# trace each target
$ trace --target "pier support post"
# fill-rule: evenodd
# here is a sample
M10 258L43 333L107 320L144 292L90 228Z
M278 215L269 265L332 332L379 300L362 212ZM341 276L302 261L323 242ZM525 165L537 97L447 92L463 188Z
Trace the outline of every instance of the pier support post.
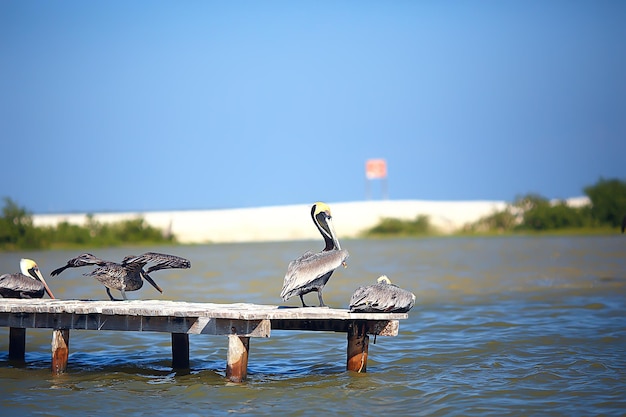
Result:
M186 333L171 333L172 349L172 369L189 369L190 365L189 360L189 335Z
M22 328L10 327L9 332L9 361L15 361L24 362L25 360L26 329Z
M348 343L347 350L347 370L361 373L365 373L367 368L367 362L369 342L369 337L366 333L366 322L353 322L348 327L347 339Z
M63 373L66 371L67 367L69 352L69 329L53 329L52 346L52 371L53 375L58 375Z
M226 377L232 382L241 382L245 380L247 376L247 369L249 346L249 337L246 337L234 335L228 335L228 351L227 358Z

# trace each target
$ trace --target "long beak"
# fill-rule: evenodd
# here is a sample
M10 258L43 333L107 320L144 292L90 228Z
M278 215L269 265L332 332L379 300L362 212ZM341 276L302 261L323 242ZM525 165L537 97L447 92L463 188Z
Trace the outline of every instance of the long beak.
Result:
M326 222L328 226L331 236L332 239L335 245L337 250L341 249L338 239L335 232L334 227L332 220L332 218L328 218Z
M51 299L55 299L55 298L52 292L48 286L39 269L34 268L30 270L35 274L35 278L39 280L44 286L44 288L47 293Z
M144 279L148 282L156 289L161 293L163 293L163 291L148 274L142 271L141 273Z

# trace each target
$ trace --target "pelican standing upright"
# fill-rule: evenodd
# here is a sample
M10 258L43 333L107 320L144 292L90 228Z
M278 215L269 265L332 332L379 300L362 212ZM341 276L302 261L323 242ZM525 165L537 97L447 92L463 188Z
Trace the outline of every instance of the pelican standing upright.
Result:
M341 248L334 230L330 208L326 203L318 202L311 207L311 215L312 219L325 241L325 247L321 252L315 253L308 251L298 258L290 262L285 276L282 290L280 295L285 301L293 296L299 296L303 307L307 307L303 297L307 293L317 291L320 307L325 306L322 296L322 291L334 271L341 265L347 266L345 262L349 255L348 251Z

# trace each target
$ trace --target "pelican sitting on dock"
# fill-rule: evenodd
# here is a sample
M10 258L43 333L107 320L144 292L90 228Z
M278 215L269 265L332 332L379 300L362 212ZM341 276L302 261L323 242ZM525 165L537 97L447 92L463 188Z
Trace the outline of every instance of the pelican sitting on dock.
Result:
M139 290L143 285L143 278L147 281L162 294L162 289L158 286L148 274L153 271L162 269L179 268L190 268L191 264L189 260L177 256L152 252L148 252L138 256L126 256L121 263L107 261L100 259L89 253L85 253L75 258L69 260L66 265L51 272L51 276L56 276L68 268L80 267L90 265L97 265L98 267L91 272L82 275L88 276L92 276L105 285L107 293L111 300L116 301L120 301L111 295L110 289L114 289L120 291L124 300L127 300L125 292ZM155 263L145 271L142 269L149 263Z
M341 265L346 266L345 260L349 257L348 251L341 248L333 227L331 212L328 205L318 201L311 207L311 216L315 225L325 240L325 247L319 254L308 251L298 258L290 262L285 276L282 290L280 295L285 301L293 296L299 296L303 307L307 307L303 297L307 293L317 291L320 307L325 306L322 296L322 291L334 271Z
M393 284L387 276L383 275L378 278L376 284L357 288L351 298L349 306L351 312L383 312L387 313L392 312L407 312L414 306L416 298L414 294Z
M42 275L36 262L30 259L21 259L20 264L21 273L3 274L0 278L0 295L4 298L19 298L23 299L36 298L42 298L45 291L51 299L55 298Z

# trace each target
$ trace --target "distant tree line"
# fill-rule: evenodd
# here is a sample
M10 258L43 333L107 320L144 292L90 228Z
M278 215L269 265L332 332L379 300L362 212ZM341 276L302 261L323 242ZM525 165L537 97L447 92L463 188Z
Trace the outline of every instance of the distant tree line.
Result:
M571 230L590 229L611 229L619 227L626 212L626 182L618 179L601 179L595 184L584 188L583 192L590 199L590 204L578 207L569 205L564 201L552 202L548 199L537 194L529 194L519 197L502 211L490 215L469 226L469 230L510 231L550 231L567 229Z
M531 193L517 198L502 210L496 212L462 228L458 233L494 233L534 231L538 232L563 230L574 231L612 229L620 227L626 213L626 182L618 179L601 179L596 184L586 187L582 190L590 200L590 204L578 207L569 205L564 201L554 202L540 195ZM377 225L365 232L365 236L377 236L392 235L396 236L425 235L436 233L436 229L431 226L428 216L419 215L415 220L405 220L385 218Z
M367 231L365 236L382 236L386 235L401 236L429 235L437 232L430 223L429 217L425 215L419 215L413 220L405 220L394 218L383 218L378 224Z
M134 219L111 223L103 223L96 221L92 215L87 215L86 222L83 226L62 222L55 226L48 226L36 227L33 223L32 214L9 198L5 198L0 221L0 250L37 249L44 249L56 247L67 247L82 246L95 247L116 246L130 244L175 243L175 238L171 235L167 235L161 230L148 225L142 217Z

